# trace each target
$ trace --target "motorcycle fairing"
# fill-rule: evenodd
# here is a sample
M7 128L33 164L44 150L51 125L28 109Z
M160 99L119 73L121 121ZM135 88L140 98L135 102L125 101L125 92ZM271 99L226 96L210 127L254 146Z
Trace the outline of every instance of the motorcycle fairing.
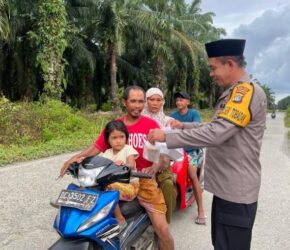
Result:
M97 190L86 188L82 188L74 184L70 184L67 188L68 190L72 190L89 193L90 194L97 194L99 197L97 202L94 208L90 211L85 211L74 208L66 207L60 207L58 215L54 223L54 227L59 233L63 238L78 238L82 237L91 239L96 242L105 249L119 249L119 240L117 236L119 232L119 226L117 220L113 216L113 212L119 199L119 191L108 191L104 192ZM77 232L79 228L86 220L90 218L97 213L103 208L111 202L114 202L114 204L110 210L108 215L100 221L83 231ZM104 234L108 231L106 237L101 238L97 237L97 234Z
M121 249L123 248L126 243L126 245L127 247L131 245L136 239L137 236L142 234L145 230L151 223L149 217L146 212L140 212L140 213L131 218L127 219L126 219L128 224L127 228L122 232L121 233L119 237L121 242Z

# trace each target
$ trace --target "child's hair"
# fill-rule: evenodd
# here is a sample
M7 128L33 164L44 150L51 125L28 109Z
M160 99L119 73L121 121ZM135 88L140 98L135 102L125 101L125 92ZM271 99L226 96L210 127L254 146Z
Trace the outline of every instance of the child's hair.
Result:
M127 128L123 122L119 120L113 120L109 122L108 122L104 130L104 138L106 143L110 146L109 143L109 137L112 131L113 132L115 130L125 133L126 139L126 143L127 143L129 135Z

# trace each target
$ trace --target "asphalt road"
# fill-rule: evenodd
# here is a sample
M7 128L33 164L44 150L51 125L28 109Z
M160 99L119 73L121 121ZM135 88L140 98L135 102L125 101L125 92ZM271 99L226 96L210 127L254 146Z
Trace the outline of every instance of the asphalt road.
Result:
M52 223L57 210L49 206L49 201L52 197L56 197L61 189L65 187L72 180L69 176L55 182L61 164L73 154L65 154L44 159L10 165L0 168L0 249L10 249L33 250L46 249L59 237L52 228ZM258 206L258 210L253 232L252 249L257 250L286 250L290 249L290 143L286 136L286 130L283 126L283 113L278 113L276 119L267 118L267 126L264 137L261 156L262 166L262 182ZM203 196L208 218L208 224L204 226L194 224L194 218L196 214L196 204L185 211L175 213L173 221L170 226L175 242L175 249L180 250L188 250L192 249L205 250L212 249L210 238L210 215L212 194L205 192Z

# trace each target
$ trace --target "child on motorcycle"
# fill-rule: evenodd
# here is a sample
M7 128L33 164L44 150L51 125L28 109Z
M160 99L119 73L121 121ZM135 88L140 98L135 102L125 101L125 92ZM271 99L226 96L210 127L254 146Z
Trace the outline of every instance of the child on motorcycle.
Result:
M104 135L105 141L109 147L106 151L100 154L100 156L107 158L113 161L118 165L126 165L132 169L136 169L136 163L135 161L138 156L138 152L130 145L126 144L129 136L128 130L122 121L118 120L114 120L109 122L106 126L104 130ZM118 190L120 193L119 200L129 201L133 200L137 195L139 187L138 179L132 179L129 184L116 182L108 185L107 190ZM118 222L121 228L125 228L127 224L125 219L121 212L119 205L118 204L114 212L114 215Z

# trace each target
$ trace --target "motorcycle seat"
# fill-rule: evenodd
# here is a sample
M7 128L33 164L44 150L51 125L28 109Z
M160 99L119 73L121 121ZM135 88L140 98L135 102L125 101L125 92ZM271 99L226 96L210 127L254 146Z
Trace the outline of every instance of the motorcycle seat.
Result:
M145 209L142 207L141 206L138 201L136 197L134 200L130 201L119 201L120 208L123 215L126 219L131 217L141 212L145 212Z

